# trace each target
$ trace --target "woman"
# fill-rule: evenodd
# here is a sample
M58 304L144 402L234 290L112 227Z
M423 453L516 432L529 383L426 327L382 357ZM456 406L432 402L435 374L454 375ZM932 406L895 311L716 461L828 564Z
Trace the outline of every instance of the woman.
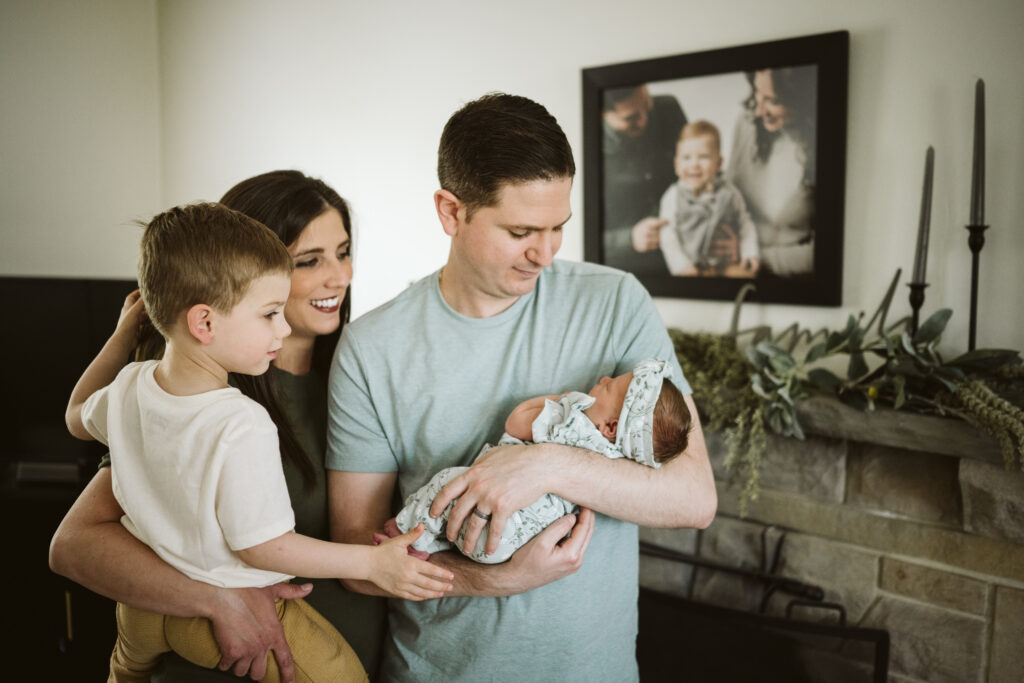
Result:
M816 73L815 68L806 66L750 72L746 75L752 91L744 103L746 110L735 127L732 151L726 170L727 177L741 192L757 229L761 251L762 267L769 272L782 276L810 275L814 267L814 218Z
M267 406L279 428L283 465L299 533L329 540L324 464L326 426L326 384L331 355L350 312L351 250L351 223L347 203L328 185L295 171L275 171L245 180L228 191L220 202L268 225L288 247L295 265L285 317L292 329L269 372L259 377L235 376L239 389ZM112 492L109 468L103 468L93 479L58 528L50 548L52 569L107 597L143 608L180 616L210 617L224 657L222 667L230 666L234 674L262 677L267 649L274 649L285 671L289 655L282 649L283 639L270 621L274 597L304 597L345 636L372 677L376 669L386 615L383 599L347 592L336 580L295 580L290 584L267 589L231 590L191 581L166 564L124 530L119 521L121 513ZM163 672L153 679L167 682L235 680L234 676L196 667L175 656L167 656ZM303 583L315 585L308 597Z

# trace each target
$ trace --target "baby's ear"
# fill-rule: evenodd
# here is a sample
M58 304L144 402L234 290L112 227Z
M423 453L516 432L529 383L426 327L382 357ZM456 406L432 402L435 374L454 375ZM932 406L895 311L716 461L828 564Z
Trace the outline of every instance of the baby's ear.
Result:
M617 429L618 419L614 418L604 422L599 428L602 435L610 441L615 441L617 434Z

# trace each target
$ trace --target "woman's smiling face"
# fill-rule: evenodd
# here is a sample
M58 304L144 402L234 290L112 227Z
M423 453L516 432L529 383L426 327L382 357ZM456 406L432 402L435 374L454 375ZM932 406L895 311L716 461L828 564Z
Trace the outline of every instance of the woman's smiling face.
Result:
M308 338L333 333L340 325L339 311L352 277L351 245L349 234L338 211L332 207L307 224L293 243L288 246L294 265L289 296L285 309L285 317L292 330L291 338Z

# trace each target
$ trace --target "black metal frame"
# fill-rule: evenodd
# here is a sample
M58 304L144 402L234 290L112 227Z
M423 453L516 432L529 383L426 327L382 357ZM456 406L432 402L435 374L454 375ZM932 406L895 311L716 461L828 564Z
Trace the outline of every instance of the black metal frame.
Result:
M604 190L602 108L603 90L655 82L787 66L812 65L818 66L815 207L814 275L807 277L782 277L760 273L754 280L757 291L748 298L755 303L782 303L808 305L833 306L841 305L849 36L846 31L815 35L584 69L582 73L584 160L584 254L587 261L607 263L604 252ZM679 277L634 273L654 296L724 300L733 300L741 287L751 280L723 277Z

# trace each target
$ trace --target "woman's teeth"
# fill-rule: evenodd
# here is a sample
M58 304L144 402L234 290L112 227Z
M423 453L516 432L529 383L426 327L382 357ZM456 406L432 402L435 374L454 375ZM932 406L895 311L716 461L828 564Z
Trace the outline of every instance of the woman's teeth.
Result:
M339 297L335 296L330 298L317 300L311 300L310 303L314 306L319 308L328 309L336 307L339 303Z

